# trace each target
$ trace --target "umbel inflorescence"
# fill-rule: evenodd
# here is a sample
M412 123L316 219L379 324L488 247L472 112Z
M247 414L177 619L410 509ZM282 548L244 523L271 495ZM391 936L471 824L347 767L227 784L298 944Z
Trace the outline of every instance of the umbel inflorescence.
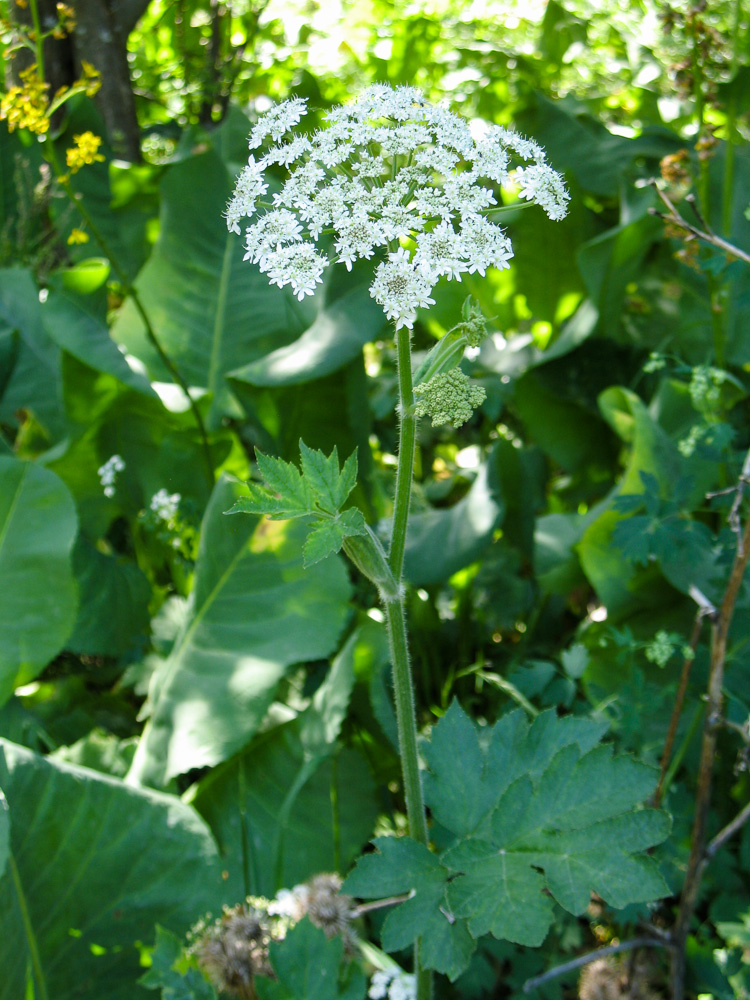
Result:
M245 230L245 259L254 262L279 288L289 284L299 299L313 294L332 258L350 268L356 259L373 257L379 250L384 258L376 267L370 293L398 328L413 328L417 309L434 304L430 294L440 278L461 280L461 274L508 267L513 250L505 231L487 217L497 207L496 188L513 180L522 198L541 205L552 220L564 217L569 197L560 175L547 164L541 146L503 127L488 125L476 139L466 121L444 107L430 105L417 88L374 85L349 104L336 107L324 115L325 127L311 134L293 134L307 110L305 99L288 99L260 117L249 138L250 149L266 148L258 160L253 154L239 176L226 215L228 228L240 235L240 220L257 218ZM288 178L269 204L260 202L269 189L265 169L277 164L288 169Z

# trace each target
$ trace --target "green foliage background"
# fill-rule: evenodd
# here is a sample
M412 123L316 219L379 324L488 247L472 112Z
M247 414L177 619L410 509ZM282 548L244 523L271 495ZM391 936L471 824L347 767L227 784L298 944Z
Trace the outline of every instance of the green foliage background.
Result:
M686 149L689 179L668 189L677 200L692 186L702 220L679 201L684 216L750 251L750 31L741 2L716 2L704 15L717 34L710 60L660 6L644 0L531 4L362 0L332 4L229 3L221 8L218 63L205 59L216 25L206 4L154 1L128 40L145 157L140 165L106 159L75 176L76 188L138 294L166 353L190 387L208 432L208 457L191 412L101 249L66 243L76 215L51 189L29 198L27 177L39 178L40 150L30 135L0 129L0 580L0 894L0 1000L31 997L42 973L50 1000L135 1000L158 923L167 943L205 913L253 894L271 895L322 870L348 871L371 837L404 829L387 650L375 589L338 555L305 569L297 523L223 516L255 471L255 450L296 464L300 445L359 458L354 499L374 526L390 517L397 432L395 361L390 331L368 293L370 266L334 270L317 296L300 304L247 265L221 214L247 153L246 134L270 99L304 95L319 112L373 81L416 85L465 114L516 127L540 142L572 191L570 215L556 224L534 209L506 217L515 252L511 270L442 285L414 332L418 356L455 323L467 293L480 301L494 333L465 366L488 393L480 412L460 430L419 425L416 499L405 557L419 727L481 724L483 736L525 714L537 725L548 709L597 730L592 743L555 766L587 770L596 738L658 767L699 594L720 603L737 541L726 519L750 437L750 268L711 246L689 247L650 212L663 207L652 185L663 159ZM642 922L671 926L689 851L710 640L707 625L698 643L664 797L673 830L641 871L667 894L660 906L541 895L542 843L519 879L535 903L517 915L516 935L474 946L459 920L438 988L445 997L516 996L528 978L598 944L634 935ZM688 992L720 998L747 997L750 987L750 826L745 826L707 868L688 942ZM728 650L709 835L717 834L748 802L750 590L740 589ZM435 843L483 885L490 881L461 805L447 817L445 792L430 802ZM419 877L470 921L482 921L430 854ZM60 149L84 128L102 131L94 104L81 97L61 126ZM299 925L299 952L336 971L341 950ZM373 915L367 933L396 951L407 943L395 910L389 924ZM371 853L351 877L351 892L376 897L378 854ZM428 744L426 788L435 789L454 745ZM278 953L276 996L299 996L299 976ZM584 805L568 837L619 814ZM542 986L544 997L576 996L576 972ZM176 513L163 520L151 507L158 491L180 495ZM98 471L115 454L125 463L107 497ZM352 1000L365 994L362 977L337 985ZM654 961L653 988L666 995L666 966ZM422 930L436 954L446 946L428 920ZM636 781L643 802L656 782L656 769ZM606 800L593 772L582 784ZM626 835L602 826L602 843Z

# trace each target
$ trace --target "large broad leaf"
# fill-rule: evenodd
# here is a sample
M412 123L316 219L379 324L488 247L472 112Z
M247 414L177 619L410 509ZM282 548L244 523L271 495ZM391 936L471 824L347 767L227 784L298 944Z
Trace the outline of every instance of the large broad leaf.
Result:
M214 397L211 422L217 422L223 413L241 413L226 384L224 374L295 339L308 326L316 308L306 303L298 304L290 291L271 287L257 268L243 262L242 240L227 230L223 213L232 188L232 178L222 159L212 150L171 166L161 183L161 222L159 240L136 282L139 295L164 348L189 385L206 388ZM132 302L127 301L113 327L113 337L146 364L152 376L169 382L171 378L147 337L143 322Z
M16 410L29 410L42 425L52 441L62 436L65 428L62 401L61 379L59 370L60 350L44 328L37 286L30 271L20 268L0 269L0 319L10 331L15 331L18 338L17 345L12 354L3 351L3 367L10 369L3 373L1 385L4 389L0 399L0 420L12 424L16 422Z
M60 651L74 624L77 604L77 589L69 559L78 527L74 503L65 485L49 470L10 458L0 457L0 578L3 582L3 598L0 602L0 705L12 694L15 683L34 677Z
M356 752L339 750L335 742L346 713L353 682L359 632L355 632L333 663L330 674L317 691L310 706L294 720L257 737L245 751L211 773L197 785L191 801L208 822L217 839L230 886L238 898L250 894L272 896L282 887L290 887L321 871L344 870L358 854L372 832L378 809L373 782L364 760Z
M491 459L482 465L471 488L464 498L449 509L437 509L424 513L415 513L410 517L405 554L405 576L413 586L423 586L447 580L451 575L478 558L491 542L493 534L503 515L504 507L495 473L494 464Z
M89 540L79 537L73 552L73 565L79 589L79 610L73 631L67 642L67 648L75 652L90 655L117 656L127 652L138 635L146 632L149 618L148 609L151 593L149 581L136 564L98 551Z
M464 920L464 933L475 939L487 934L528 946L540 946L554 917L551 896L572 913L582 913L594 891L616 908L668 894L668 889L654 861L642 851L666 838L671 822L664 812L638 807L653 789L657 771L628 757L613 758L611 746L596 746L603 727L587 718L558 718L549 710L529 724L520 709L505 716L480 740L478 729L455 702L435 728L425 752L429 769L425 777L425 797L435 819L459 840L438 857L407 838L376 841L380 853L364 857L344 884L345 891L368 898L412 891L415 895L389 914L382 931L385 948L403 947L408 934L416 935L430 952L432 937L446 942L441 954L427 963L457 976L469 958L458 937ZM455 960L449 971L444 964L449 952Z
M300 535L292 522L259 522L250 516L223 516L245 490L241 483L224 479L217 484L205 513L190 613L170 655L155 671L149 693L150 716L128 779L157 786L193 768L214 765L230 757L254 735L288 666L296 662L319 659L332 653L348 615L349 582L343 563L337 556L306 570L302 566Z
M172 796L128 787L119 781L82 768L51 761L5 741L0 741L0 783L7 797L12 821L9 865L0 883L3 905L0 909L0 1000L23 998L28 967L33 969L38 995L60 1000L132 1000L149 995L133 985L140 967L135 942L152 940L156 921L181 934L207 909L217 911L224 898L220 866L211 834L194 811ZM39 991L39 972L46 982L46 994Z
M49 292L41 311L43 324L52 341L79 360L98 371L110 374L133 389L146 395L156 396L147 378L132 369L110 336L106 320L106 301L95 295L77 295L65 288L60 281Z
M364 344L375 339L383 328L384 318L381 307L376 304L369 293L369 285L372 279L372 268L366 264L355 267L351 275L342 268L334 268L326 285L316 296L316 305L320 310L310 325L298 339L230 373L233 378L258 386L274 386L298 384L320 378L341 368L360 353Z
M0 878L3 874L10 854L10 825L7 801L1 789L0 792Z

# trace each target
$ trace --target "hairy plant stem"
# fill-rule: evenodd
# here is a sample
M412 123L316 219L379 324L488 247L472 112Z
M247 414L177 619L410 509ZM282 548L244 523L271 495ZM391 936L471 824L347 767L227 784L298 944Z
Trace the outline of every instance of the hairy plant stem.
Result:
M401 583L407 526L411 496L416 434L416 418L413 412L414 401L410 336L410 331L403 327L395 334L397 351L400 431L393 522L389 558L389 565L397 583Z
M143 323L147 338L156 351L161 361L175 382L183 392L189 405L199 433L208 482L212 488L215 480L212 456L205 423L195 400L191 397L188 385L160 342L139 295L84 204L82 198L72 187L68 174L63 170L51 135L48 130L43 138L48 161L57 180L71 203L75 207L116 274L125 292L131 299ZM35 35L36 59L40 79L44 80L44 65L43 40L38 11L37 0L30 0L30 5Z
M705 843L718 732L722 725L723 682L728 636L737 598L742 584L750 555L750 516L748 516L742 534L738 536L737 550L725 592L712 631L709 677L696 801L689 861L680 899L678 914L673 933L674 948L671 971L673 1000L683 1000L685 991L685 950L700 883L707 859ZM743 477L750 464L750 451L743 467ZM743 485L741 476L738 492Z
M405 544L412 487L416 433L416 418L413 412L414 405L410 331L402 327L396 334L399 392L400 433L393 522L389 555L389 564L398 589L398 596L394 599L384 599L384 603L392 664L400 756L410 836L426 846L428 842L427 824L419 768L416 717L404 604L404 591L402 577ZM414 967L417 983L417 1000L429 1000L431 993L431 974L421 967L418 943L414 945Z

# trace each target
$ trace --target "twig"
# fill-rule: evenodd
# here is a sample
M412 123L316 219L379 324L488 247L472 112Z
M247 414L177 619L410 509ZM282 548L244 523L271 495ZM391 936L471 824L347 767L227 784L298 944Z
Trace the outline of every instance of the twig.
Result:
M404 902L411 898L415 895L415 891L413 890L408 893L360 904L351 910L351 916L355 919L369 912Z
M665 193L659 188L654 180L652 184L656 190L659 197L668 209L668 213L663 213L654 208L649 209L649 213L656 216L699 239L750 265L750 255L717 235L711 229L703 230L693 225L684 218Z
M710 861L716 853L724 844L728 840L741 829L744 824L750 819L750 801L734 819L721 830L713 839L706 848L704 855L704 863Z
M686 958L685 948L702 875L707 862L704 849L718 731L722 724L723 682L729 630L750 554L750 515L738 542L734 560L717 619L713 626L707 698L690 855L680 899L678 914L673 934L675 945L672 964L672 1000L683 1000ZM750 463L750 451L743 464L743 476ZM743 483L738 483L738 493L742 488Z
M675 699L661 760L660 774L656 789L652 798L652 806L659 808L664 792L665 779L671 758L675 739L687 689L692 665L703 625L703 620L709 612L702 606L698 607L689 643L689 654L685 655L679 684Z
M611 955L643 947L670 948L674 947L670 941L652 937L644 937L628 940L616 945L611 945L600 948L554 968L541 975L532 978L526 981L523 986L523 992L528 993L544 983L599 959Z

